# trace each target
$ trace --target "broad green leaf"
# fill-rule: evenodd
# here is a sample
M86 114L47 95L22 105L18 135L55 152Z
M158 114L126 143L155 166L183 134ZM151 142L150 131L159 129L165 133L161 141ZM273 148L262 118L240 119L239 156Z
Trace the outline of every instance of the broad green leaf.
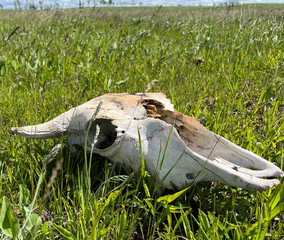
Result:
M281 188L281 185L279 185L275 190L268 201L268 205L271 210L273 210L277 205L277 204L281 203L281 198L283 198L284 196L284 192Z
M27 222L26 227L27 230L31 230L34 226L35 227L38 229L41 227L42 223L41 217L39 215L35 214L31 214Z
M270 213L270 219L272 219L282 212L283 214L284 210L284 202L282 202L274 208Z
M211 226L207 216L203 211L199 209L199 216L202 223L205 228L205 230L210 230L211 228Z
M189 187L186 188L174 194L170 195L166 195L158 198L157 200L158 204L160 202L165 202L169 203L173 201L189 189Z
M73 235L71 232L64 228L56 224L51 225L60 233L60 237L65 240L72 240L77 238L74 236Z
M121 191L122 190L117 190L117 191L110 193L110 194L106 200L103 208L103 211L116 200L119 195Z
M26 215L28 211L25 211L24 207L28 205L28 203L30 195L30 193L27 188L25 188L22 184L20 185L19 186L19 190L20 194L19 201L19 206L21 210L22 214L24 211Z
M1 74L1 70L5 65L5 60L1 59L0 62L0 72Z
M238 226L236 225L231 224L227 227L226 228L225 230L226 234L230 231L234 229L236 229L237 231Z
M215 224L217 224L218 228L222 231L226 230L225 229L224 225L220 222L218 218L210 212L208 212L208 217L210 220L212 225Z
M206 214L200 209L199 210L199 218L202 225L205 229L207 231L211 229L211 226L208 219Z
M188 219L188 216L189 210L185 212L182 211L181 214L181 216L179 220L178 219L178 223L180 220L182 224L187 238L190 239L194 239L194 235L192 231L191 230L191 225ZM177 224L176 225L174 231L176 230Z
M183 210L187 209L190 207L182 206L178 206L170 205L168 206L171 213L180 213L182 209Z
M110 227L106 227L108 228L104 228L100 230L99 229L98 236L100 237L104 236L107 232L111 231L112 228ZM94 236L93 231L92 233L89 237L89 240L94 240L95 239Z
M43 234L47 233L48 229L48 222L44 222L43 226L42 224L41 233Z
M152 203L150 202L154 199L149 198L147 198L143 200L146 202L146 203L148 207L153 215L155 214L155 210Z
M151 197L149 189L146 182L145 181L144 179L143 182L143 187L146 195L149 199Z
M118 239L123 239L123 237L125 233L126 232L124 232L126 228L127 230L127 214L124 208L121 213L120 220L119 228L119 232Z
M8 199L4 196L2 204L1 212L0 217L0 227L3 233L8 236L12 238L15 238L17 235L20 229L20 226L18 220L12 215L11 210L11 205Z
M233 239L236 240L240 240L241 238L240 234L238 229L237 228L234 232L234 234Z

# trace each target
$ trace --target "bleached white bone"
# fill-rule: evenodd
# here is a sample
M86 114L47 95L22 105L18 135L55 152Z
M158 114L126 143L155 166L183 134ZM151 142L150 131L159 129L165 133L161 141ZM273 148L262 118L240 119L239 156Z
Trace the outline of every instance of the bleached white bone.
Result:
M132 168L135 172L139 172L141 162L139 150L140 144L138 133L139 128L143 153L148 172L160 182L162 188L172 189L173 185L180 189L192 184L203 181L214 181L251 190L267 190L280 183L279 179L265 179L265 177L283 177L283 171L272 163L236 145L222 137L209 131L194 119L175 111L169 99L163 93L148 93L144 94L107 94L91 100L62 114L50 121L42 124L11 129L12 133L31 138L54 138L67 135L67 140L70 145L77 144L84 146L87 129L89 124L91 125L87 140L87 150L91 152L98 125L99 133L93 151L111 160L125 165ZM101 100L103 103L94 122L90 122ZM162 159L169 137L170 141L164 159Z

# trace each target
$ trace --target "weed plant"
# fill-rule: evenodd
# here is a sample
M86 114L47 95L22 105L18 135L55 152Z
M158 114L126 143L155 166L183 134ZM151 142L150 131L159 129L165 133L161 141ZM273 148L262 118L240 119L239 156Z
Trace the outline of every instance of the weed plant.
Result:
M222 7L176 7L98 8L34 11L22 11L0 10L0 201L1 205L0 224L0 238L29 239L284 239L284 200L283 182L273 189L265 192L255 192L213 183L203 183L177 193L166 190L161 197L150 187L152 180L144 166L140 177L135 177L130 170L113 164L98 155L86 156L83 148L74 153L65 144L65 139L32 140L10 135L10 127L41 123L50 120L61 113L88 100L106 93L143 92L151 81L157 80L151 92L164 92L171 100L177 110L194 117L210 130L219 134L283 168L284 112L284 4L271 5L249 5ZM55 145L59 152L47 161L48 154ZM63 144L59 150L57 144Z

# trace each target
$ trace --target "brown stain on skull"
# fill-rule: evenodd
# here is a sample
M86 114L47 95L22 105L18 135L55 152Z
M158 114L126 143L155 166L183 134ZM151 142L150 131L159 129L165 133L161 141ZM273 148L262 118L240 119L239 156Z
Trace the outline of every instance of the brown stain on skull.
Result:
M176 112L164 109L163 105L157 101L152 99L144 99L141 103L144 107L146 111L148 117L153 118L159 119L165 122L174 126L179 134L179 135L186 145L193 150L199 152L200 149L204 150L205 149L211 149L211 145L207 138L210 133L205 127L192 117L187 116L180 112ZM206 147L200 147L204 145Z

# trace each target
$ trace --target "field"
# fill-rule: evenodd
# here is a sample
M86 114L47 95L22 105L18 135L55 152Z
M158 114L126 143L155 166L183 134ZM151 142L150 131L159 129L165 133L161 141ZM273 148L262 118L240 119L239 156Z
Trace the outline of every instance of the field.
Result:
M0 207L0 239L113 239L284 239L284 182L267 192L256 192L209 182L196 185L185 192L165 191L162 198L150 188L151 179L146 172L137 179L128 169L116 165L97 155L86 156L83 148L72 154L64 139L33 140L11 135L10 127L42 123L51 119L71 108L106 93L143 92L152 80L158 80L149 92L164 92L171 100L177 110L195 118L210 130L274 163L283 169L284 143L284 4L250 5L214 7L132 7L118 8L114 7L58 10L28 11L0 10ZM46 156L57 143L63 144L56 157L49 163L45 162Z

